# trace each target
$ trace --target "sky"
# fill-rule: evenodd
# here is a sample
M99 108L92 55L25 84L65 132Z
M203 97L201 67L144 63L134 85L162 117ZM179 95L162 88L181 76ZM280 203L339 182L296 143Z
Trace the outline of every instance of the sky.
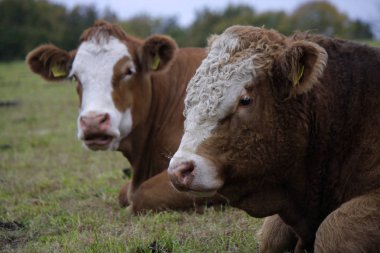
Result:
M196 11L201 10L205 7L215 10L223 10L229 4L247 4L251 6L258 12L273 10L283 10L290 13L296 9L302 3L310 2L312 0L221 0L136 0L132 1L128 0L52 0L50 1L65 5L70 8L79 4L92 4L96 6L98 10L102 10L106 7L115 12L120 19L127 19L143 13L149 14L154 17L166 16L177 17L178 21L181 25L187 26L193 22L195 18ZM346 14L352 19L359 19L373 25L373 30L376 34L376 38L380 39L380 0L328 0L333 4L342 12Z

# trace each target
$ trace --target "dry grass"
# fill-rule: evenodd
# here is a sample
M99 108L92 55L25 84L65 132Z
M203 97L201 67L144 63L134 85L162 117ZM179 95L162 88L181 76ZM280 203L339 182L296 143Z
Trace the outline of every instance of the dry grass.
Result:
M93 152L85 150L75 137L76 127L77 97L72 83L48 84L30 73L22 62L0 64L0 252L7 252L237 252L257 252L257 243L254 235L262 221L250 217L241 211L229 207L223 212L207 209L203 215L193 213L165 212L156 214L150 213L136 217L130 217L117 204L117 193L123 182L121 170L129 164L121 154L114 152Z

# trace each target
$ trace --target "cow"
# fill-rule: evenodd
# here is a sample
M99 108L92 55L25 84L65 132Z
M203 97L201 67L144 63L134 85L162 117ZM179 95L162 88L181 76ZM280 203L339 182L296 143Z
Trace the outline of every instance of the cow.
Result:
M183 101L187 83L206 54L203 48L187 48L179 49L172 38L162 35L154 35L144 40L127 35L119 25L98 20L94 25L83 32L78 48L71 51L67 51L50 44L41 45L29 53L26 60L31 70L49 81L76 80L80 104L79 114L77 120L78 137L89 150L109 150L120 151L131 163L133 178L123 186L119 194L120 205L135 213L151 210L158 211L168 209L185 210L201 205L214 199L199 199L177 191L171 186L166 169L168 165L170 155L176 150L183 132Z
M344 40L299 32L286 36L274 30L248 26L232 26L219 35L209 38L208 55L202 62L188 85L185 101L185 130L178 149L170 161L168 170L171 181L178 190L191 193L195 196L211 196L217 192L229 199L231 205L244 210L250 215L256 217L266 217L259 236L261 252L284 252L289 250L297 253L306 252L380 252L380 49Z

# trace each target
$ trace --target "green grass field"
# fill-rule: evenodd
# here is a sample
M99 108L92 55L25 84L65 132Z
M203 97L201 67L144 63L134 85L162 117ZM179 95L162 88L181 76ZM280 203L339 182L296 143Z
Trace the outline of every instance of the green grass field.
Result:
M49 84L32 74L23 62L0 63L0 252L178 252L258 252L255 234L262 221L250 217L243 212L232 208L227 208L223 212L212 209L206 209L204 214L174 212L150 213L139 216L130 216L118 206L117 194L124 181L121 170L129 165L126 159L116 152L94 152L85 150L76 138L77 97L73 83Z
M380 47L380 41L367 41L366 44L368 44L372 46L379 47Z

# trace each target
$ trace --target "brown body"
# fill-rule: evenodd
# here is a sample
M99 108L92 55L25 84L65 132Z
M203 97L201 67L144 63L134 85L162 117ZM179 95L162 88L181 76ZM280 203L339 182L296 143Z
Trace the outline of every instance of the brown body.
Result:
M196 204L205 204L213 199L197 199L187 194L180 193L171 186L166 170L170 155L177 149L183 130L183 100L187 84L205 55L205 49L190 48L178 49L176 44L171 38L161 35L155 35L143 40L125 34L119 26L102 21L98 21L83 33L78 48L69 52L51 45L42 45L28 54L27 61L33 71L49 81L58 81L75 77L80 103L80 110L78 118L78 136L89 149L96 150L118 150L129 160L132 167L132 180L124 185L119 194L120 206L128 206L134 213L146 210L185 209L193 208Z
M306 34L297 34L291 37L286 37L274 31L249 27L232 27L210 44L211 52L219 45L225 45L231 37L238 38L237 46L225 49L231 55L225 67L253 57L254 69L252 81L244 85L242 96L237 98L235 106L227 113L220 117L209 135L196 149L195 154L213 165L205 168L198 160L186 160L186 156L174 155L169 172L174 185L182 190L210 191L210 186L229 199L232 205L247 211L250 215L258 217L273 215L265 220L260 236L262 252L283 252L291 249L297 252L380 252L380 50L351 42ZM211 175L208 183L200 187L199 181L195 187L192 181L197 182L197 174L206 172ZM188 93L186 100L189 106L188 115L194 113ZM227 90L230 94L236 87L232 84ZM208 72L201 77L193 76L195 81L202 79ZM185 137L188 138L185 122Z

